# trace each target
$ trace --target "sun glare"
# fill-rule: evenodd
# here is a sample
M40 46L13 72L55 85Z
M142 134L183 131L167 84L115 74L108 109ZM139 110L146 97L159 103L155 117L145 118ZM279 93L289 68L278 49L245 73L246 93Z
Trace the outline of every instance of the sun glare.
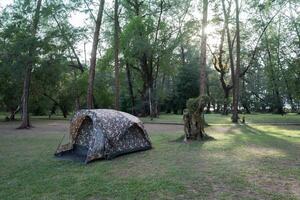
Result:
M208 24L210 25L207 25L205 29L205 33L208 35L210 35L216 32L216 29L217 27L213 25Z
M220 39L220 34L219 36L218 32L220 28L220 27L217 26L212 24L210 24L205 28L205 32L207 35L207 43L212 49L213 50L219 45Z

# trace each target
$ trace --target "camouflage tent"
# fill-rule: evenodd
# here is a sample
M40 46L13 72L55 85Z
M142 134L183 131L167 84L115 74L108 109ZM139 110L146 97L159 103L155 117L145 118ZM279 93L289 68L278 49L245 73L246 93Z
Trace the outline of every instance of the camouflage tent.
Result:
M56 156L70 158L83 161L86 163L96 159L110 159L116 156L127 153L150 149L151 147L151 143L147 133L141 121L136 117L126 113L114 110L106 109L95 109L91 110L82 110L77 112L71 120L70 131L69 137L65 143L61 142L55 154Z

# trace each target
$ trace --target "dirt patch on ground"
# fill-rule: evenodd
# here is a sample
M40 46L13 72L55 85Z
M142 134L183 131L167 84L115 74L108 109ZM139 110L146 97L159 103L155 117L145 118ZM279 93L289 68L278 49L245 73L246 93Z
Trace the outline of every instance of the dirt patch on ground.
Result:
M64 120L37 120L39 121L33 120L32 123L33 128L27 129L23 129L21 130L17 129L21 122L20 121L8 122L0 122L0 134L16 134L21 133L19 134L30 133L43 134L56 133L60 133L65 134L63 133L68 133L69 126L69 122Z
M162 124L144 124L145 127L148 132L151 133L157 132L161 133L166 132L170 133L175 132L183 132L183 125L178 125Z
M10 134L14 133L14 134L27 132L30 133L44 134L45 133L49 134L50 133L68 133L69 129L69 121L65 120L33 120L32 122L33 128L25 130L19 130L16 128L20 125L21 121L9 122L0 122L0 134ZM145 124L145 127L147 131L151 134L152 133L166 133L179 132L183 131L183 126L181 125L159 124Z

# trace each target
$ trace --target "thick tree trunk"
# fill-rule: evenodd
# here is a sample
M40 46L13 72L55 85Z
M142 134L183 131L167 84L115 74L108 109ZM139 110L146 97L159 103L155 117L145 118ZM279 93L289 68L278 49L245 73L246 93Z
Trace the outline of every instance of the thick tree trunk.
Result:
M115 0L114 9L114 43L115 41L114 47L114 51L115 61L114 65L115 69L115 109L118 110L120 109L120 87L119 68L119 18L118 14L119 10L119 5L118 0Z
M35 44L31 44L29 51L28 58L29 56L29 61L26 67L24 81L23 89L22 102L22 122L19 128L22 129L26 128L30 128L29 111L28 106L30 89L31 75L32 68L34 63L33 62L34 53L36 49ZM40 12L41 8L42 0L38 0L37 2L37 6L35 12L33 20L33 24L31 32L32 36L35 37L37 33L40 16Z
M200 63L200 96L203 95L205 95L206 83L206 45L207 35L205 30L207 25L207 20L208 4L208 0L203 0L203 8L202 27L202 33L201 44Z
M184 113L183 117L184 123L184 130L185 134L184 141L186 142L189 140L203 140L214 139L206 134L204 129L205 125L205 121L203 117L204 108L208 102L208 98L204 96L200 96L200 97L192 99L187 100L187 108Z
M19 129L30 128L31 126L29 117L29 113L28 106L30 85L31 75L32 65L31 63L27 66L26 67L25 76L23 88L22 105L22 117L21 115L22 122L20 126L19 125ZM29 59L31 59L30 57Z
M90 109L94 108L93 95L94 86L95 70L96 64L97 48L99 40L99 37L102 20L104 5L105 0L101 0L100 3L97 16L94 33L93 38L92 50L91 54L90 63L89 76L88 80L87 99L87 108Z
M238 114L239 96L239 87L240 69L240 36L239 17L239 5L238 0L235 0L236 6L236 68L234 76L234 84L233 105L232 122L237 123L239 118Z

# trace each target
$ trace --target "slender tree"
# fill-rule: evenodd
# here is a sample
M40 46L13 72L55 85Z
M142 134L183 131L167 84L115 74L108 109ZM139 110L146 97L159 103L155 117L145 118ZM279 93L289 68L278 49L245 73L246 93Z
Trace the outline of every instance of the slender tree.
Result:
M115 72L115 109L118 110L120 109L120 86L119 69L119 51L120 47L119 42L120 41L119 34L119 18L118 14L119 10L119 5L118 0L115 0L114 9L114 43L115 41L114 48L114 56L115 64L114 62Z
M201 44L200 63L200 96L203 95L205 95L206 83L206 50L207 36L206 32L207 20L208 4L208 0L203 0L203 8L202 27L202 33Z
M34 41L30 46L29 49L28 56L29 60L26 67L25 72L22 100L22 122L19 128L22 129L26 128L30 128L29 111L28 109L29 95L30 90L31 74L34 63L34 60L36 48ZM37 0L37 5L33 19L31 33L33 37L36 37L40 16L42 0Z
M93 96L94 98L93 92L94 88L95 70L96 65L97 49L99 41L99 37L102 20L103 13L105 0L100 0L100 2L97 16L93 38L92 50L91 54L90 63L89 75L88 80L87 99L87 107L88 109L92 109L94 107Z
M240 70L240 35L239 9L239 4L238 0L235 0L236 6L236 10L235 8L236 14L236 67L234 75L234 85L233 104L233 109L232 118L232 122L237 123L238 121L238 113L239 95L239 88Z

